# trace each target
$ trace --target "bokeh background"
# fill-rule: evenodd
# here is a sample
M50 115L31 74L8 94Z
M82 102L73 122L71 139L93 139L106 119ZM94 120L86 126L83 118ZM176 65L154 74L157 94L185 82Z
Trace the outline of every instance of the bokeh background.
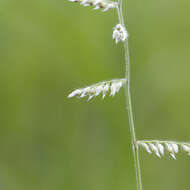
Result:
M67 96L73 89L104 80L123 77L124 73L123 50L121 44L116 45L112 39L112 29L118 21L114 10L104 13L63 0L0 0L0 7L0 189L5 190L115 190L136 190L133 162L131 151L127 115L125 109L124 90L114 97L107 97L103 102L100 97L89 102L77 99L67 99ZM127 27L130 34L130 43L132 70L132 90L134 113L138 139L172 139L182 141L190 141L190 126L190 84L190 21L189 0L162 0L158 1L146 0L126 0L125 5L125 15ZM141 150L141 159L144 190L185 190L189 189L190 158L184 154L177 155L178 160L174 161L167 156L161 160Z

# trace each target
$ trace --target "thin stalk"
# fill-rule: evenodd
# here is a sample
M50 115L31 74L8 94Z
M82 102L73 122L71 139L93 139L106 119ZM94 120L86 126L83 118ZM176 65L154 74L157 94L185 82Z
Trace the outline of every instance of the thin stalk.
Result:
M132 106L131 94L130 85L130 57L129 52L128 39L124 42L125 60L125 78L127 82L126 83L125 89L126 107L128 113L129 123L130 132L132 148L133 153L135 170L136 174L137 190L142 190L143 188L142 189L141 171L139 157L139 152L138 145L136 142L136 136L134 122ZM123 7L122 0L118 0L119 2L119 6L117 9L119 19L120 25L121 23L124 27L125 26L123 14Z

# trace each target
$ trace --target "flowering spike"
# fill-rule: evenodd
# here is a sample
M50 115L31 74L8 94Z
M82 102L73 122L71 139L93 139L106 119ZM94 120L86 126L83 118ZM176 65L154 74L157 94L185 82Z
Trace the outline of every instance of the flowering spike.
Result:
M81 5L86 6L95 6L94 10L102 8L100 9L103 9L102 12L109 11L107 10L112 9L118 7L118 2L111 1L105 0L68 0L71 2L80 2Z
M124 26L120 24L117 24L113 29L113 33L112 37L116 42L116 44L120 41L124 42L128 37L128 34Z
M170 141L152 140L140 140L136 142L140 145L144 148L145 148L148 153L151 153L152 150L159 158L161 155L164 156L164 151L166 150L172 158L176 160L176 154L179 153L179 148L181 148L181 150L185 152L190 156L190 143L180 142Z
M103 100L104 98L110 89L110 96L114 96L115 94L119 92L120 88L123 86L126 81L126 79L116 79L109 81L105 81L89 86L85 88L75 90L67 96L69 97L67 98L71 98L75 96L82 98L88 96L88 101L102 93L103 94L103 98L102 96Z

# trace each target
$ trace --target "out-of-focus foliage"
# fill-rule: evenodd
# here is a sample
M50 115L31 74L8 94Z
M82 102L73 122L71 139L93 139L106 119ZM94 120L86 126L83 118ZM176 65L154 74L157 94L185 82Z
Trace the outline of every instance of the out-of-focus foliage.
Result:
M112 39L112 29L117 23L116 14L114 10L103 13L63 0L0 0L0 7L0 190L53 190L112 190L135 189L135 178L131 151L123 89L115 98L107 97L103 102L100 97L88 102L84 100L65 98L73 89L95 83L99 81L123 77L124 73L123 51L121 45L116 45ZM189 0L168 0L154 1L128 0L124 7L127 14L127 25L130 36L130 43L132 70L132 91L137 137L141 139L170 139L186 141L190 141L190 97L190 63L190 21ZM178 160L174 161L167 158L157 159L141 151L141 158L144 190L158 190L162 189L185 190L189 189L189 178L190 158L182 154L178 156Z

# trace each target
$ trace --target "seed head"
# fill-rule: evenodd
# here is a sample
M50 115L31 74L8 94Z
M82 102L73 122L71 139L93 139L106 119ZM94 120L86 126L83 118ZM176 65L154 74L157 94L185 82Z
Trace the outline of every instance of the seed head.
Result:
M79 2L81 5L86 6L95 6L94 9L94 10L98 9L102 9L102 12L104 12L117 7L118 6L118 2L103 0L70 0L68 1L75 2Z
M113 29L113 33L112 37L116 42L116 44L120 41L124 42L128 37L128 34L125 28L125 27L120 24L117 24Z
M178 142L171 141L149 140L145 141L147 140L141 141L139 139L138 144L139 145L141 145L148 153L152 153L153 151L159 158L161 155L164 156L164 152L166 152L167 151L172 158L176 160L176 156L174 155L178 154L180 149L179 148L181 148L181 150L185 152L190 156L190 143Z
M82 98L88 96L88 100L91 100L92 98L97 96L102 93L102 97L103 99L110 90L110 96L114 96L115 94L119 92L120 89L124 84L126 80L127 79L113 79L115 80L108 81L104 81L87 87L75 90L67 96L69 97L67 98L71 98L75 96Z

